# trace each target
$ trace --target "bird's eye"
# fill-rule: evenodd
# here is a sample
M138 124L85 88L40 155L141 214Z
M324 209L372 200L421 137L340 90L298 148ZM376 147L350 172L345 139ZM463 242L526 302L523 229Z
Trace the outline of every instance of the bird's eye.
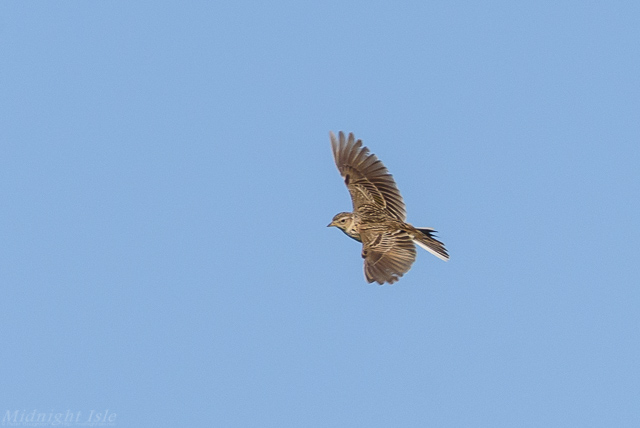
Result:
M347 219L341 219L341 223L344 223L346 220Z

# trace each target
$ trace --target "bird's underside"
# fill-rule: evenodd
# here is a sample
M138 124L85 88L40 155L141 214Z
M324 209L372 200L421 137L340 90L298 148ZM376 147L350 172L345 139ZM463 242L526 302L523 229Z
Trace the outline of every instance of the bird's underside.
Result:
M354 239L362 242L362 256L364 260L364 273L368 282L393 283L409 270L416 257L415 243L443 260L448 260L449 256L443 244L434 237L435 230L428 228L416 228L405 222L406 212L403 200L391 175L381 162L363 146L361 140L356 141L352 133L347 140L341 131L338 139L330 132L334 158L351 196L353 204L353 212L337 214L329 226L335 226Z

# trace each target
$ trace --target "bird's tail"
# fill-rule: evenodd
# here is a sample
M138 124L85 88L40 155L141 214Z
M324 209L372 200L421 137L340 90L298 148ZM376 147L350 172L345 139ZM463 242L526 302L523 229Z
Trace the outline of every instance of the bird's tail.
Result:
M448 253L443 243L436 239L435 236L436 231L431 228L414 228L420 233L415 233L413 239L415 243L424 249L428 251L437 257L445 261L449 259Z

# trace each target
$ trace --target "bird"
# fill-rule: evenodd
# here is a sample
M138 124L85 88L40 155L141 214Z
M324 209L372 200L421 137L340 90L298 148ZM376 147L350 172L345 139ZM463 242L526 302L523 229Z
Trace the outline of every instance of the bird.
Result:
M433 228L415 227L406 222L406 208L402 197L392 176L380 160L364 146L360 139L356 140L352 132L347 139L341 130L337 139L332 131L330 135L333 155L336 165L349 191L353 206L353 212L342 212L335 215L328 227L336 227L353 239L362 243L362 251L361 255L364 260L364 275L368 283L376 282L381 285L386 283L393 284L410 269L416 257L416 244L446 262L450 258L444 244L435 237L436 232Z

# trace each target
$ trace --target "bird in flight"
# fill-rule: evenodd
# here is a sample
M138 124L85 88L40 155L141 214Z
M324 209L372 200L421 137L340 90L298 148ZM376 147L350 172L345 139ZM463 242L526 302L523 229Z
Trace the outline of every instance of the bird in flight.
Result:
M335 215L328 227L335 226L352 238L362 243L362 254L365 278L369 283L376 282L380 284L395 282L410 269L416 257L415 243L442 260L448 260L449 256L443 243L434 238L435 230L431 228L417 228L405 222L406 214L404 202L393 178L381 161L350 133L347 140L343 132L339 132L338 138L330 131L333 155L338 169L350 193L353 205L353 212L343 212Z

